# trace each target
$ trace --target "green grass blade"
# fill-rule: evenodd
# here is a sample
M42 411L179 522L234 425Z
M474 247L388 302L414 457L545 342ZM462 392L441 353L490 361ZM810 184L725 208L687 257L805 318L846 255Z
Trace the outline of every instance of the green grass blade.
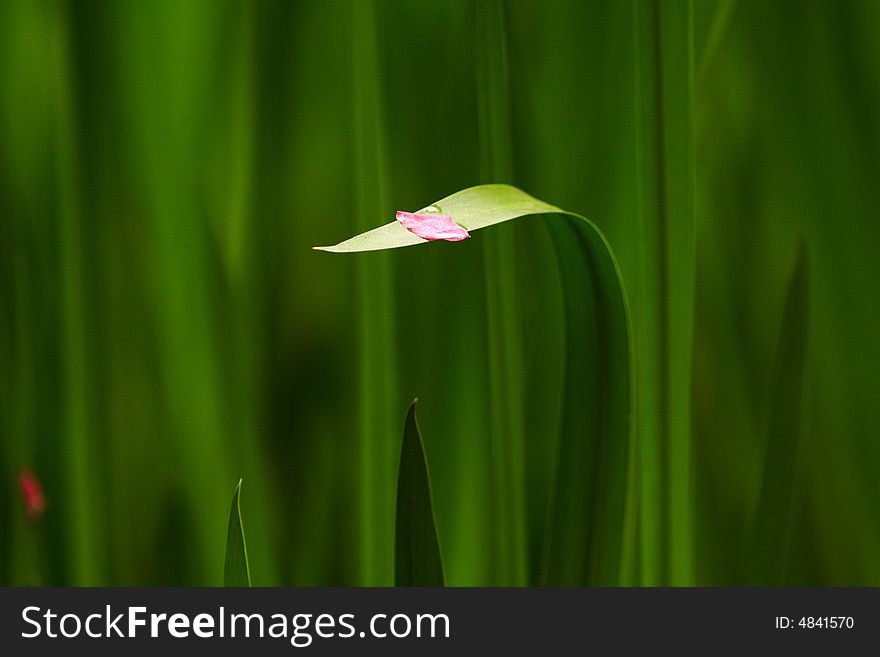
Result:
M489 386L489 439L492 467L490 478L494 511L492 521L494 526L490 531L494 543L493 580L497 585L524 585L527 581L528 549L524 492L525 480L525 443L523 413L525 388L519 301L515 287L508 283L518 277L517 240L521 235L511 232L500 231L487 236L482 242L485 274L486 321ZM505 11L502 0L479 0L476 4L476 49L480 151L480 180L485 183L513 182L513 157Z
M620 576L631 406L631 348L626 299L615 258L603 235L594 225L578 214L566 212L507 185L483 185L463 190L432 205L472 232L528 216L543 217L553 238L564 292L566 366L562 425L545 542L545 583L557 585L578 585L590 583L616 583ZM402 247L427 242L416 237L395 221L332 247L322 247L325 251L345 253ZM451 244L437 245L433 248L456 248Z
M58 229L60 237L60 274L63 362L64 400L63 404L64 434L63 447L67 489L65 517L69 542L66 551L71 582L80 586L95 586L104 582L107 560L103 551L105 527L102 522L101 491L103 479L96 471L101 463L95 436L98 430L95 420L94 377L94 360L90 351L87 318L90 313L89 280L86 265L89 252L87 223L81 211L82 203L78 161L74 89L69 28L62 9L56 7L51 16L54 33L51 45L52 60L56 77L54 88L58 124L55 130L56 173L58 182Z
M640 528L641 582L648 585L687 585L695 583L691 409L693 368L693 323L695 264L694 160L694 72L692 6L690 1L659 2L634 0L637 182L639 252L635 255L642 268L631 289L637 366L637 410L640 498Z
M251 578L240 508L240 500L242 480L239 480L234 492L229 517L225 555L224 582L224 587L251 587Z
M383 256L378 256L375 262L357 261L355 274L357 309L358 395L357 419L359 472L359 500L360 584L367 586L387 585L391 582L393 565L390 557L393 520L387 510L392 508L397 429L395 425L397 378L394 344L395 310L392 263ZM363 229L388 210L385 133L383 115L378 10L373 0L351 0L352 102L354 181L356 199L354 212L357 229Z
M576 215L567 215L567 222L549 222L562 278L565 319L565 372L562 425L547 527L544 561L544 583L551 585L617 585L622 575L630 437L631 344L626 301L616 260L603 235L591 224Z
M788 288L776 350L769 414L765 444L764 468L758 501L746 539L743 561L742 584L754 586L779 585L784 581L795 494L797 461L801 432L801 412L809 320L809 266L806 248L801 240L798 245L797 258Z
M692 0L662 3L660 38L661 43L663 98L661 114L664 129L663 154L666 251L665 264L666 288L666 377L664 389L666 394L668 451L666 464L668 487L668 558L670 582L676 585L695 585L695 563L694 491L692 469L693 324L695 279L694 98L694 70Z
M510 181L513 176L513 158L506 26L504 4L501 0L478 0L475 4L476 16L476 47L478 98L478 110L480 145L480 169L482 178L493 182Z
M410 405L405 422L398 475L395 546L395 586L445 586L445 581L433 507L431 486L424 448L416 416L417 398Z
M423 212L429 209L447 215L471 232L527 215L550 213L564 213L559 208L534 198L516 187L500 184L489 184L464 189L416 212ZM332 246L313 247L318 250L337 253L348 253L391 249L428 243L429 241L414 235L396 220L377 228L373 229Z

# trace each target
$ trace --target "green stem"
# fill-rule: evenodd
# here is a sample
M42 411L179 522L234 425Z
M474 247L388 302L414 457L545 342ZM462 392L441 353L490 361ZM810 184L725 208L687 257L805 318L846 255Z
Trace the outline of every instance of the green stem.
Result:
M519 304L517 296L516 243L512 232L502 232L486 236L484 241L489 371L490 430L493 497L496 514L496 571L492 576L498 585L522 585L526 584L528 559L524 489L525 484L522 359ZM476 4L478 59L477 70L479 101L480 165L481 178L484 183L513 182L512 142L510 122L506 32L502 2L478 0Z
M229 175L230 191L226 241L227 267L232 283L236 312L230 323L232 332L229 350L237 382L254 382L249 384L232 386L225 391L236 417L235 432L239 471L245 475L250 491L244 502L250 526L260 529L251 533L248 545L253 561L259 565L255 572L255 585L278 582L278 567L271 550L278 527L271 519L279 515L271 491L271 482L267 477L269 461L259 430L259 409L266 392L254 383L268 380L262 365L260 346L266 331L264 316L259 310L267 303L261 277L260 260L254 253L266 254L267 248L258 239L253 199L255 172L255 110L257 106L255 52L255 6L251 3L241 4L233 59L234 65L231 89L230 141L232 168Z
M641 483L640 553L642 582L647 585L668 584L687 585L694 581L693 496L691 466L691 420L694 265L694 158L693 141L694 67L692 2L635 0L636 110L639 217L642 271L633 300L637 363L637 417Z
M394 345L394 303L391 262L384 253L361 259L356 264L356 274L359 372L358 423L360 584L369 586L388 585L393 581L392 545L395 473L398 444L397 372ZM388 192L382 119L380 60L377 32L376 9L372 0L352 0L352 93L357 230L363 230L374 226L390 214L387 199Z
M72 95L69 37L61 10L56 10L52 16L54 33L52 56L54 79L53 84L55 107L55 174L59 191L58 210L58 225L60 248L61 330L63 427L66 471L65 476L65 518L68 541L68 580L72 585L93 586L102 584L100 564L106 563L100 553L103 545L98 492L101 469L93 453L96 429L89 394L93 387L93 365L88 352L89 334L85 324L92 316L88 308L85 279L83 225L80 206L75 129L75 105Z

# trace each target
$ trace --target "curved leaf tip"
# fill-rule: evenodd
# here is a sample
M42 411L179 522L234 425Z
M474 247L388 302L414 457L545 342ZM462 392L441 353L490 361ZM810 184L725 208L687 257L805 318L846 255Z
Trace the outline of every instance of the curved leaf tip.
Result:
M445 586L445 581L434 514L430 481L423 444L416 417L417 397L409 406L405 422L398 477L395 544L395 586Z
M251 579L245 539L240 508L240 498L243 479L240 479L234 491L228 522L224 574L224 587L251 587Z

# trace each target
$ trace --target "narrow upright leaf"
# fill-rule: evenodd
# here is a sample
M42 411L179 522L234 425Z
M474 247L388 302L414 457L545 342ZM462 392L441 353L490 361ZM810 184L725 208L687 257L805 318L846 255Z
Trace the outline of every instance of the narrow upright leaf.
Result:
M239 480L234 492L229 517L225 558L224 581L224 587L251 587L251 580L246 545L240 510L240 499L242 480Z
M695 280L695 212L693 4L691 0L634 0L635 50L636 177L637 221L635 258L639 265L627 281L631 300L636 360L636 409L638 469L640 582L648 586L671 585L695 585L695 510L692 462L693 331Z
M482 240L485 300L485 328L487 336L487 439L492 468L488 475L493 502L492 516L485 528L492 538L493 557L490 569L493 584L509 586L525 586L530 571L525 488L526 475L524 415L526 387L520 297L511 281L516 280L523 268L516 254L525 236L519 231L497 231ZM507 11L504 0L481 0L475 3L476 25L475 35L480 183L505 183L514 180L514 156L507 37Z
M444 586L445 582L433 508L431 488L424 449L416 417L417 398L410 405L405 422L398 478L396 520L395 555L395 582L397 586Z
M354 326L357 358L354 364L357 381L355 416L357 431L356 453L357 459L358 584L365 586L385 585L391 580L392 572L390 537L393 529L387 510L392 506L397 427L397 369L395 343L395 300L393 262L382 255L371 261L362 259L355 264ZM355 230L363 230L372 225L373 217L389 210L385 128L384 122L382 72L384 68L380 35L380 3L376 0L350 0L350 53L352 144L351 157L355 204L352 212ZM400 230L412 236L402 224L395 222Z

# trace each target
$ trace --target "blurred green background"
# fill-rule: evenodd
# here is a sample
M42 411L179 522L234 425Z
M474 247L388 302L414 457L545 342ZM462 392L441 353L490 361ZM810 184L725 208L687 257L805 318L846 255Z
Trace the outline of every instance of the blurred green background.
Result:
M512 182L539 198L589 217L604 231L619 259L633 314L637 369L650 341L649 308L656 307L686 347L664 357L666 379L652 389L637 378L638 405L655 398L677 406L679 445L664 462L685 481L654 532L642 531L645 505L667 508L664 495L638 468L645 417L638 409L628 501L633 557L619 583L880 585L880 44L880 1L661 0L513 0L487 8L482 0L271 1L1 0L0 16L0 585L211 585L221 583L227 517L233 486L243 476L242 510L255 585L351 585L392 583L395 462L407 404L417 395L448 582L459 586L537 582L559 414L562 349L559 284L547 238L538 225L498 229L509 261L492 270L481 234L465 242L351 257L312 252L478 182ZM517 316L502 318L519 343L517 423L511 441L521 541L499 556L491 448L491 355L498 345L486 278L515 293ZM691 236L666 242L665 267L687 264L676 296L652 289L643 256L653 248L639 227L646 156L645 125L668 125L666 148L693 157L694 168L658 177L659 193L693 199ZM27 520L16 478L24 468L41 479L49 506L37 522ZM646 71L671 93L650 112L645 110ZM805 359L783 353L805 338ZM793 276L801 243L803 277ZM646 41L646 15L657 33Z

